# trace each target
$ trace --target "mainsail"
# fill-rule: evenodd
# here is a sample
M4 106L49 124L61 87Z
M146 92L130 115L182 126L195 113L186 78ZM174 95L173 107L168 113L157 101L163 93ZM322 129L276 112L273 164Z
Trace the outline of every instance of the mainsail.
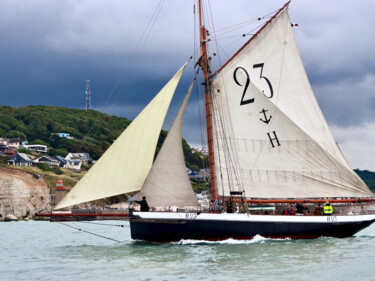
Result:
M153 160L159 134L172 98L186 65L185 64L143 110L128 127L108 149L97 162L56 207L55 209L59 209L77 204L140 190L151 167Z
M199 206L199 204L193 190L187 173L182 146L182 122L187 103L194 84L194 81L193 81L176 116L176 117L161 148L140 192L139 198L146 196L149 205L153 207L162 207L175 206L179 207L192 206Z
M230 190L243 190L248 198L306 198L329 197L369 197L374 196L365 184L350 167L336 143L323 116L310 85L297 48L287 10L271 22L234 56L218 73L212 87L212 112L214 124L214 136L215 170L218 194L228 195Z

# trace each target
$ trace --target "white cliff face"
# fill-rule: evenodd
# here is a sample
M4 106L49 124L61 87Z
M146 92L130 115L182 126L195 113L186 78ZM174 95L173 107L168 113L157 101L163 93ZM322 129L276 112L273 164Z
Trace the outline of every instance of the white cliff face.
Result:
M38 212L51 212L50 194L49 189L46 183L43 179L38 179L28 173L22 171L1 167L0 168L0 220L4 219L6 215L13 215L19 218L26 218L31 217Z

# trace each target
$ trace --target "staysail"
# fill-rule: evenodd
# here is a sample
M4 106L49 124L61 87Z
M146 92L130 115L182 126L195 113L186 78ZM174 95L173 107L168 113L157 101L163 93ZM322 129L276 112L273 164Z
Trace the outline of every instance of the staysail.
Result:
M59 209L81 203L100 199L126 193L140 190L151 167L153 160L159 134L172 98L186 65L186 63L153 99L147 106L108 149L88 172L64 198L54 209Z
M187 103L194 84L194 81L193 81L176 116L174 121L150 171L141 190L140 194L137 198L147 197L148 204L152 207L162 207L175 206L179 207L192 206L199 206L199 204L193 190L187 173L182 146L182 122Z
M215 166L218 194L228 195L231 190L243 190L248 198L306 198L329 197L369 197L374 196L366 185L349 166L336 143L323 116L310 85L297 48L287 10L271 22L237 53L218 73L212 87L212 107L214 126L214 140Z

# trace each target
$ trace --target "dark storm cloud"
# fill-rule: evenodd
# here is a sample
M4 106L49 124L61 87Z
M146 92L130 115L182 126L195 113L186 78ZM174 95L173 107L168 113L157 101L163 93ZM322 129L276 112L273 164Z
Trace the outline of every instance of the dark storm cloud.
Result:
M181 60L173 52L177 48L181 51L185 45L186 33L179 28L166 28L166 20L177 21L177 17L165 17L166 12L170 11L170 7L166 6L160 11L158 24L151 25L155 33L143 33L158 5L156 1L145 1L132 6L130 2L118 1L109 1L105 3L101 1L34 1L22 4L12 1L2 1L0 12L0 35L5 43L0 46L0 59L2 63L0 69L0 93L7 96L6 100L2 99L2 104L17 106L32 104L57 105L84 108L85 104L84 92L86 79L91 80L93 107L105 107L109 109L123 104L128 107L144 105L164 84L185 61L190 55L183 55ZM122 116L133 118L136 116L123 112ZM166 46L172 49L160 53ZM141 42L140 38L149 38Z

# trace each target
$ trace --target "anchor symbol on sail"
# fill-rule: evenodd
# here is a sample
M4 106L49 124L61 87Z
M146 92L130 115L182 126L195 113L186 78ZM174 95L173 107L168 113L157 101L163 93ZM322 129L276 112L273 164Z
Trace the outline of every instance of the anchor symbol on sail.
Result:
M261 117L260 119L261 121L267 124L269 123L272 117L272 116L271 114L268 120L267 117L266 112L269 110L261 109L263 110L259 113L263 113L264 115L265 120L264 121Z

